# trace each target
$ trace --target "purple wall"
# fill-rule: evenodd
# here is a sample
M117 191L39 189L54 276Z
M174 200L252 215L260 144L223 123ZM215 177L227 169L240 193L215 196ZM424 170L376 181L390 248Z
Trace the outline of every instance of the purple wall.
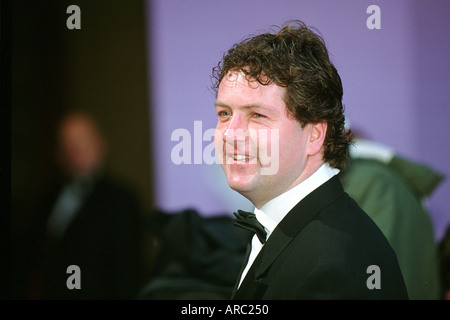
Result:
M448 125L450 102L448 90L450 45L448 35L449 25L447 14L450 8L450 1L427 1L368 1L358 0L340 1L232 0L228 1L182 0L154 0L148 2L149 63L153 109L151 122L156 157L155 162L156 200L159 207L169 211L192 207L207 215L230 212L238 208L250 209L251 205L247 200L229 189L219 165L195 164L174 165L171 160L171 150L179 141L171 141L172 132L179 128L187 129L192 136L192 146L194 146L194 121L202 121L202 132L215 127L214 94L211 90L211 70L230 46L251 34L267 30L272 25L279 25L290 19L299 19L316 28L322 33L343 81L346 113L355 127L362 127L369 137L395 148L400 154L430 165L449 177ZM450 218L446 207L450 186L448 178L430 199L430 208L437 238L441 237ZM367 7L374 4L381 8L381 30L370 30L366 27ZM203 148L212 142L204 141Z

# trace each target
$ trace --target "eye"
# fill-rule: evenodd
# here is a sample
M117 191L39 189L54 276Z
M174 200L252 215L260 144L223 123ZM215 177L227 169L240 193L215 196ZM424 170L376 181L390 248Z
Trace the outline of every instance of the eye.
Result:
M223 111L218 111L217 113L218 117L224 119L222 118L226 118L232 115L230 114L232 113L225 111L221 110Z
M229 112L223 111L219 111L218 114L219 118L220 117L228 116L229 114Z
M253 113L252 116L256 118L264 118L267 117L259 113Z

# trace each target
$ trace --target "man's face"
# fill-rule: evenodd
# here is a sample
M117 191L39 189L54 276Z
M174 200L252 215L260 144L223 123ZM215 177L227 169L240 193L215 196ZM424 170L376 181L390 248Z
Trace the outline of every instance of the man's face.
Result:
M60 159L64 169L69 176L74 177L80 177L87 176L100 166L103 161L104 155L104 148L102 140L93 123L88 119L82 116L72 116L64 121L60 129L59 144L60 142Z
M307 148L312 126L307 125L302 129L299 123L292 115L288 115L283 97L286 90L274 84L262 85L257 82L248 82L242 72L230 72L220 83L215 104L218 117L215 138L215 147L218 158L226 175L229 186L251 200L256 207L260 207L270 200L281 194L305 179L302 174L308 161Z

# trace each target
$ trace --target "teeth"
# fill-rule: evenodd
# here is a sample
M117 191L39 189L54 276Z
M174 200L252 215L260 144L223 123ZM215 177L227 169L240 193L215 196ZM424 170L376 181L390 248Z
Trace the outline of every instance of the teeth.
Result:
M239 161L246 161L250 158L244 155L235 155L233 156L234 160Z

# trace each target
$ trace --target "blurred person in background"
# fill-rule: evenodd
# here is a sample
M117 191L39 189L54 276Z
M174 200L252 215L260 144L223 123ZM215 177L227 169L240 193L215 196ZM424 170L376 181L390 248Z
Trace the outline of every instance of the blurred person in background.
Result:
M105 161L107 157L107 143L98 126L90 115L80 112L71 112L62 119L58 129L58 158L64 178L61 186L42 208L36 208L35 216L36 220L32 239L37 240L33 251L28 298L35 299L133 299L138 292L141 273L141 247L140 206L134 193L108 175L105 168ZM78 266L80 271L80 289L69 289L66 283L71 275L66 268L72 265Z
M443 179L442 175L426 165L415 162L400 156L390 147L383 144L366 139L356 130L352 129L354 136L354 143L349 149L350 158L345 169L340 172L340 179L344 189L374 221L383 232L396 254L405 282L410 299L439 299L440 293L437 247L434 240L434 233L429 214L425 205L426 198L430 196Z

